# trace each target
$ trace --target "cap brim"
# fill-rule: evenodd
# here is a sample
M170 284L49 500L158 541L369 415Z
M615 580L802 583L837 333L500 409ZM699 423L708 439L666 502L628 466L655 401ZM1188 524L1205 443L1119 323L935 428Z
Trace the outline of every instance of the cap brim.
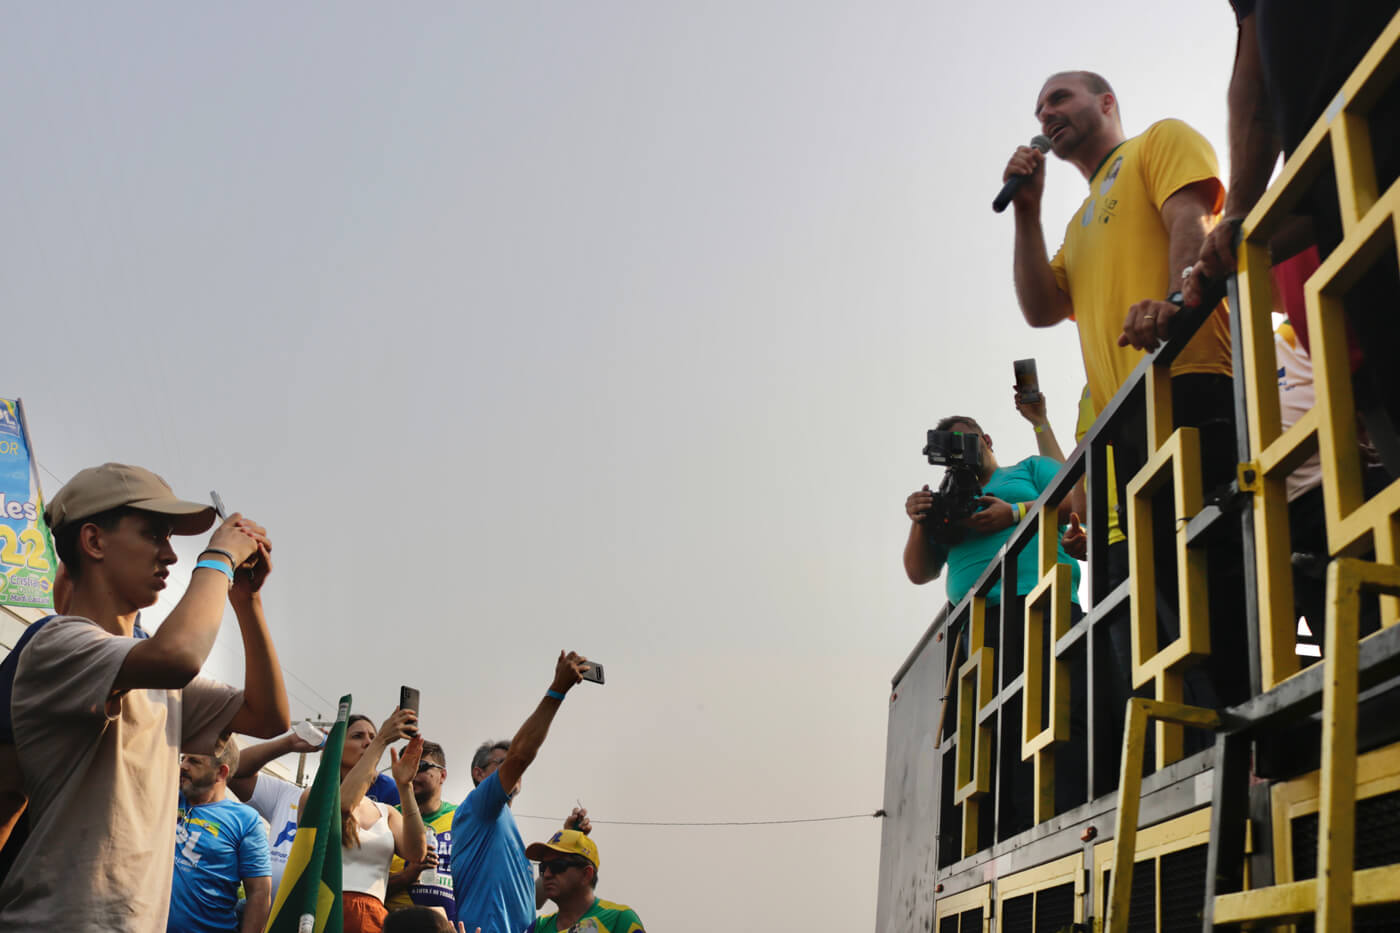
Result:
M532 861L541 861L549 859L553 855L575 855L582 854L570 849L560 849L546 843L536 842L526 848L526 858Z
M212 527L217 518L217 513L212 505L191 502L173 497L158 498L128 503L127 507L159 514L169 517L172 521L172 532L178 535L194 535L202 533Z

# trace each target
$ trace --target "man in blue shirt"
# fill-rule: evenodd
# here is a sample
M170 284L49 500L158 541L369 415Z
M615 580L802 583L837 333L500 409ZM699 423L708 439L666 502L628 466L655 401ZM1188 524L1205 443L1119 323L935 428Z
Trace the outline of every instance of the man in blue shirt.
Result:
M267 836L260 817L253 808L227 796L227 779L237 769L238 748L230 737L213 756L186 754L181 756L179 817L175 842L175 861L167 933L262 933L271 910L271 863ZM238 888L241 881L246 895L241 922L238 915Z
M521 933L534 921L537 902L533 875L524 845L509 806L519 791L522 775L534 760L568 691L579 682L589 667L586 659L574 652L560 652L551 687L510 742L485 742L473 758L471 773L475 787L456 810L453 819L451 864L458 922L468 930L480 928L481 933Z

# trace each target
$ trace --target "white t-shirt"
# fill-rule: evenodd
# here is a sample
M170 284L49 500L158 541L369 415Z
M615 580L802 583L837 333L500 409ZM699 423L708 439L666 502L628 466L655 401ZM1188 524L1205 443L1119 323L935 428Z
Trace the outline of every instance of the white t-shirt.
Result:
M259 774L252 794L247 802L269 825L269 841L271 856L271 881L274 900L291 851L297 826L299 801L304 790L294 784L266 774Z
M23 651L16 672L12 709L16 748L29 804L31 834L0 889L0 928L6 931L162 933L166 927L174 859L179 752L211 754L220 735L242 704L242 691L199 676L182 690L140 689L114 695L112 685L136 639L112 635L88 619L70 616L48 620Z

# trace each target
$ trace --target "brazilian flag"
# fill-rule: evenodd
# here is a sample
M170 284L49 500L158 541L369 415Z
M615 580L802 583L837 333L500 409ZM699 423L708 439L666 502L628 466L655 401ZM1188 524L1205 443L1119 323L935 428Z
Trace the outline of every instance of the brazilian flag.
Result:
M298 826L283 876L276 894L266 933L339 933L343 929L342 906L342 848L339 762L342 754L352 697L347 695L340 699L336 721L323 747L321 759L306 805L299 815Z

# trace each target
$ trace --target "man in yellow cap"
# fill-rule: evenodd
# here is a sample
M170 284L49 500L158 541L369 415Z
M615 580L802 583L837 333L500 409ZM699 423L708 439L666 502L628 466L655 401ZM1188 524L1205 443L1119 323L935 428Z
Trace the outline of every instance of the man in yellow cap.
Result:
M526 854L530 860L539 862L542 893L558 907L557 913L538 918L533 927L534 933L644 933L641 921L631 907L598 898L595 893L600 862L597 845L583 832L567 829L556 832L545 842L537 842L527 847Z
M142 468L110 463L78 472L44 510L58 554L74 583L66 614L47 620L18 657L12 695L12 727L32 824L31 834L0 889L0 930L159 933L166 930L174 857L179 752L207 753L230 731L268 738L288 729L288 703L258 593L270 568L270 542L263 527L235 513L221 524L199 556L186 591L151 638L134 638L137 614L155 603L176 560L171 534L203 534L217 519L212 506L180 500L160 477ZM243 637L246 689L241 690L198 676L218 634L225 604L231 604Z

